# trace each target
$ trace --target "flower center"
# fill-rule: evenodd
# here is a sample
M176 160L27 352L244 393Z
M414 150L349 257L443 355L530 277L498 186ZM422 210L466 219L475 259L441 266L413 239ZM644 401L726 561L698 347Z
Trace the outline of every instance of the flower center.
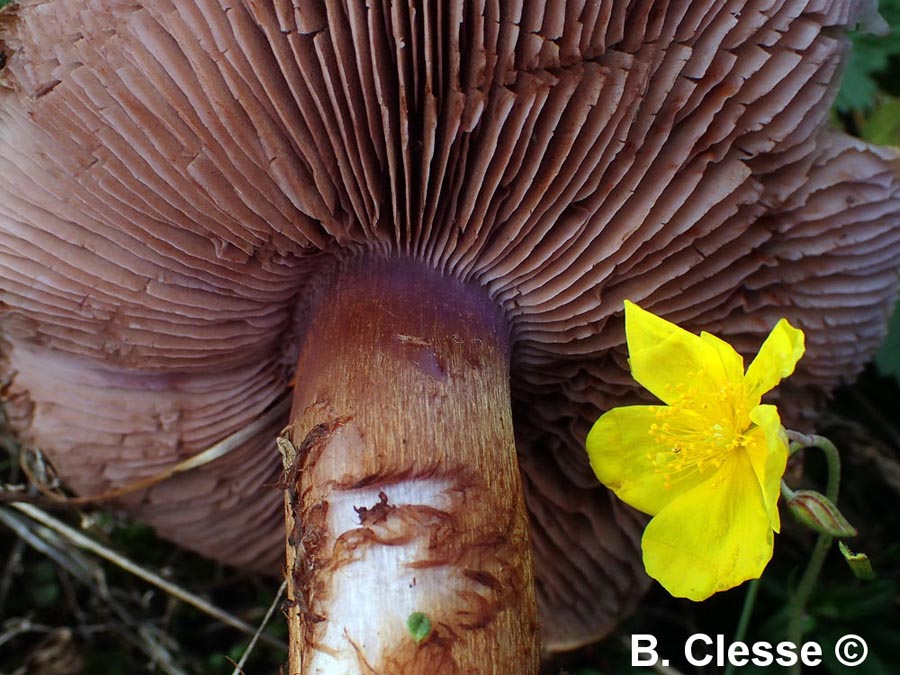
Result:
M716 390L702 390L680 384L669 387L673 394L671 406L659 406L655 414L657 421L650 425L649 432L654 442L660 449L655 455L648 454L648 459L656 472L664 477L666 489L670 489L674 483L696 475L716 471L738 449L745 444L745 433L752 425L748 414L743 408L743 383L725 382ZM704 373L691 375L689 381L703 382Z

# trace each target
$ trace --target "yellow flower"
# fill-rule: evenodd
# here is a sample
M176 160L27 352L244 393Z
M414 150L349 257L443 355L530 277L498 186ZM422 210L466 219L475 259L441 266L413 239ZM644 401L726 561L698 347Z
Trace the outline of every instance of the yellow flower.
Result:
M776 324L745 374L742 357L727 343L706 332L695 335L626 301L625 308L626 334L633 377L666 405L636 406L612 409L600 418L587 436L587 448L594 473L623 501L653 517L642 536L644 568L673 595L698 601L760 575L772 556L773 534L781 529L777 503L788 454L788 442L775 406L760 404L761 397L791 373L804 351L804 335L783 319Z

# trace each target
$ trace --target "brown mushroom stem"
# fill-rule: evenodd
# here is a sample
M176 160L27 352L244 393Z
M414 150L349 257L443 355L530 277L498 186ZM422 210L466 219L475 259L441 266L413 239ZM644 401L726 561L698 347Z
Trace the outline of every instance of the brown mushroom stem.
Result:
M510 411L508 334L504 320L481 291L415 265L356 262L321 294L299 359L286 471L287 562L291 639L290 673L488 673L518 675L538 672L536 613L529 539ZM420 612L432 625L427 637L417 642L406 621Z

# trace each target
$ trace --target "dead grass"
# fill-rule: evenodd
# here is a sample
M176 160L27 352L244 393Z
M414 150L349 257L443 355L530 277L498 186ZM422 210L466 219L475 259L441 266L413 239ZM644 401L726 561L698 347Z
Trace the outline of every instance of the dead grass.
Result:
M43 492L64 496L48 465L33 450L21 448L0 420L0 484L5 485L0 514L0 656L0 675L107 675L144 672L170 675L243 672L274 673L286 655L285 632L277 618L253 639L264 619L278 613L279 580L237 572L187 553L156 538L148 528L132 522L113 511L76 505L50 512L44 507L13 500L48 501L38 496Z

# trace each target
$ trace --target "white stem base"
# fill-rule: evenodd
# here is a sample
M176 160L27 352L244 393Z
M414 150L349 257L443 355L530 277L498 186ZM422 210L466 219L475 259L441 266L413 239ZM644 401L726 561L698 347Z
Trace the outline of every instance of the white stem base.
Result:
M432 624L434 634L439 635L443 627L458 623L458 614L478 609L466 607L465 597L478 591L476 582L464 575L451 561L435 562L431 538L433 527L449 524L453 508L452 485L447 481L419 479L392 484L331 493L328 515L329 531L335 534L336 547L345 551L331 559L338 564L332 574L328 625L309 657L309 672L324 675L371 672L365 666L373 669L400 646L400 650L413 651L417 645L407 627L407 619L415 612L423 612Z

